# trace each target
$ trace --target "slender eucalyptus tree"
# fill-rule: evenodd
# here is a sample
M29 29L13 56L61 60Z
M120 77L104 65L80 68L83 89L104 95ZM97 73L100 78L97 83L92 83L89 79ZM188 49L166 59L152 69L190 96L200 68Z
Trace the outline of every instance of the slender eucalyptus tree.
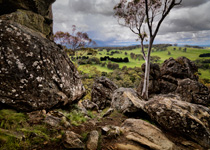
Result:
M128 27L132 32L138 36L138 40L140 40L141 44L141 49L145 62L145 69L144 84L143 89L141 94L144 99L148 99L149 76L150 70L150 57L153 44L156 36L158 32L163 21L172 9L176 6L181 4L182 0L120 0L120 2L114 7L115 13L115 15L118 19L118 23L121 25ZM144 41L148 41L149 45L147 50L144 49Z

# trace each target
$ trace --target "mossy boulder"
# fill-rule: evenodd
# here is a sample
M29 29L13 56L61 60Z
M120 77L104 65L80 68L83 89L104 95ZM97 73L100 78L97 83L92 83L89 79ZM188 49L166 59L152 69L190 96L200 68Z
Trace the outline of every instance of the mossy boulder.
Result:
M45 35L44 36L48 37L51 33L52 35L51 26L52 20L46 18L39 14L37 14L31 11L19 9L17 11L10 14L4 15L1 16L1 19L7 20L11 20L15 22L19 23L36 31L40 32Z
M36 31L37 31L41 32L44 36L51 40L53 39L52 35L52 31L53 19L51 6L52 4L55 0L44 0L46 1L38 0L0 0L0 19L8 20L16 22L26 26Z

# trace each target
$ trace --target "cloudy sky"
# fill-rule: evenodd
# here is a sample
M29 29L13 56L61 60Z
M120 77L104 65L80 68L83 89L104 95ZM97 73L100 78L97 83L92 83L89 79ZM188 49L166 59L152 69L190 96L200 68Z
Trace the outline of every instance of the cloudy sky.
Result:
M108 46L125 45L140 44L136 42L137 37L128 28L118 25L117 19L112 15L114 15L113 8L120 0L57 0L53 5L54 25L54 33L57 31L71 32L72 28L71 29L72 25L76 25L79 31L87 32L91 38L97 42L98 46ZM156 38L154 43L170 43L172 44L177 43L180 45L188 44L193 45L210 45L210 17L209 12L210 4L210 0L184 0L181 6L173 9L164 21Z

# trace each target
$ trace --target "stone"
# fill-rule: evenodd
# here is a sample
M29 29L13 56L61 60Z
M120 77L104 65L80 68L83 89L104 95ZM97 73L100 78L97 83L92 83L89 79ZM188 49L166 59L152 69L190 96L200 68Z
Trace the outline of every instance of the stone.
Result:
M112 108L122 113L133 113L138 112L143 109L144 103L144 101L139 99L136 92L133 89L129 88L120 88L116 90L115 91L112 98L111 107Z
M53 40L53 31L52 33L53 19L52 10L51 6L54 1L55 3L55 0L44 0L46 1L40 0L26 0L28 1L22 0L1 0L0 3L0 19L8 20L12 21L17 22L28 27L32 29L34 29L42 33L43 33L43 35L51 40Z
M127 144L120 143L116 143L118 144L115 144L115 149L120 150L147 150L147 149L142 147L129 144L125 143Z
M10 14L8 14L0 16L1 19L6 20L11 20L15 22L19 23L27 27L39 32L43 34L44 37L50 37L50 38L52 41L51 33L52 35L52 25L48 22L52 23L52 20L46 21L46 18L39 14L35 13L31 11L18 9L17 11Z
M130 140L138 143L143 146L145 146L151 149L158 150L171 150L175 148L175 147L174 143L169 140L160 129L159 129L153 125L145 121L138 119L127 119L121 126L121 127L123 130L123 135L127 138L125 139Z
M84 100L81 102L82 104L85 108L85 109L90 110L98 110L98 108L97 104L96 104L93 102L87 99L88 100Z
M176 91L178 84L178 80L175 78L168 75L163 75L160 81L159 82L160 89L161 93L160 91L161 94L174 93Z
M177 93L181 96L183 101L186 101L191 103L200 104L206 106L208 106L210 104L210 100L209 89L207 87L200 83L196 81L192 80L188 78L183 80L182 80L178 82L178 86L176 90L176 94Z
M113 108L109 108L103 115L102 118L105 117L109 116L110 115L114 112L114 109Z
M61 122L61 118L50 115L47 115L44 120L44 124L45 123L53 127L59 127Z
M97 79L96 78L95 84L94 82L91 94L91 101L98 105L98 106L100 110L105 109L105 108L110 106L111 104L112 96L115 89L116 91L117 87L112 81L105 77L101 77Z
M84 143L80 140L81 138L81 136L71 131L65 131L63 141L64 147L68 149L84 149L85 147Z
M28 119L31 124L37 124L42 122L46 116L46 111L44 110L37 110L39 111L35 111L28 113L27 112Z
M189 78L193 80L198 80L198 76L196 74L198 71L198 69L196 65L191 61L187 58L185 57L180 57L176 59L172 58L170 58L164 61L164 62L161 68L161 76L166 75L173 76L171 77L182 79Z
M210 148L210 109L201 105L192 104L184 101L178 100L181 99L177 96L173 97L174 96L160 95L159 96L155 96L148 101L144 106L144 109L150 117L154 120L163 128L173 133L177 133L191 140L193 140L200 144L202 147L206 148Z
M48 110L53 107L62 106L69 104L82 98L85 94L85 90L81 80L78 72L73 64L69 59L65 52L54 43L47 39L42 37L39 33L19 24L12 22L1 20L0 23L1 34L0 35L0 77L0 103L10 106L18 110L27 111L41 110L43 109Z
M86 147L87 147L87 150L97 150L99 138L99 134L98 131L95 130L90 132Z
M115 138L121 135L122 131L122 129L118 126L109 125L101 127L102 130L102 134L107 136L105 137L107 138Z

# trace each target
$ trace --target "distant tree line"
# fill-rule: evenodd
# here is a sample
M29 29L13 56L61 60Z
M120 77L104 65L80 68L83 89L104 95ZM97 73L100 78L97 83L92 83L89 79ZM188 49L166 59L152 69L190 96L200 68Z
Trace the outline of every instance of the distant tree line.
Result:
M186 47L191 48L204 49L203 47L199 46L186 45L183 46Z
M129 61L128 57L122 58L117 58L106 56L104 57L100 57L100 61L107 61L108 60L114 62L121 62L128 63Z

